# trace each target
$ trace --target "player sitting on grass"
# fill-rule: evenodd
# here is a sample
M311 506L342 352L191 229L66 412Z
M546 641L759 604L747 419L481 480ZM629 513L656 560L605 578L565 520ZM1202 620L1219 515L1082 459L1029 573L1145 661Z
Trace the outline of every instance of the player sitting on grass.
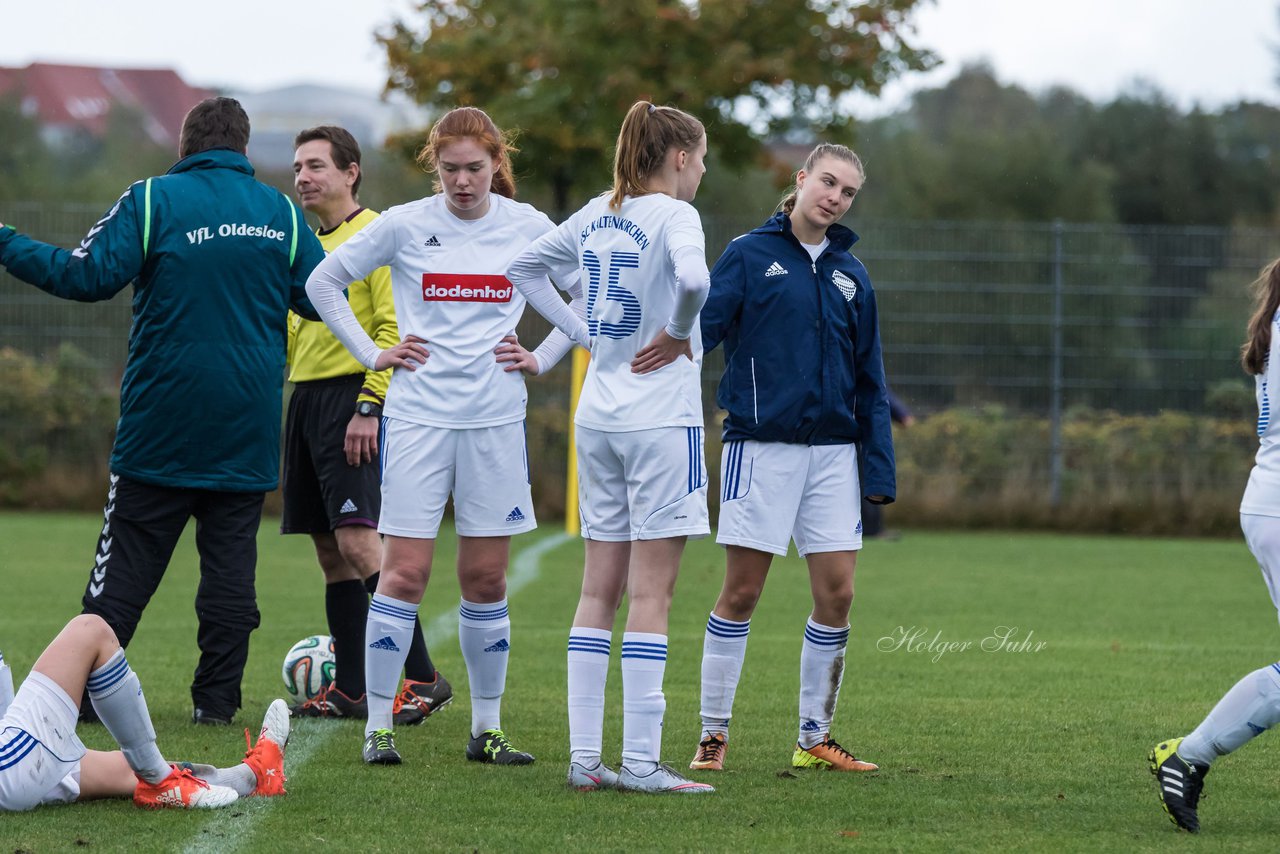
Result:
M97 615L81 615L72 619L40 656L15 697L10 672L0 655L0 811L22 811L41 804L129 796L142 808L214 808L229 805L242 796L284 794L283 751L289 735L289 712L283 700L275 700L269 707L256 745L247 750L243 763L230 768L167 762L159 751L142 689L110 627ZM87 687L94 708L121 750L107 751L87 750L75 733L79 701Z

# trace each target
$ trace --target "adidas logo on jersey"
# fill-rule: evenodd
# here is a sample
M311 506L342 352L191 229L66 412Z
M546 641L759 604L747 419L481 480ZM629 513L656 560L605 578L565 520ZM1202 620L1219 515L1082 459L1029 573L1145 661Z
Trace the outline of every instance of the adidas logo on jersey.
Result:
M399 648L390 636L384 636L383 638L368 645L372 649L377 649L395 652L400 652Z
M780 263L775 260L766 270L764 274L766 277L770 277L782 275L786 275L788 272Z
M505 521L511 523L525 521L525 516L517 505L506 517Z
M424 247L433 248L437 248L443 246L436 235L433 235L424 242Z
M352 513L357 511L357 507L351 499L347 499L340 508L340 513Z
M854 297L856 293L856 283L841 271L838 270L833 273L832 278L833 283L837 286L847 301L851 301Z
M509 652L509 642L504 638L485 648L484 652L493 652L497 653L504 652Z

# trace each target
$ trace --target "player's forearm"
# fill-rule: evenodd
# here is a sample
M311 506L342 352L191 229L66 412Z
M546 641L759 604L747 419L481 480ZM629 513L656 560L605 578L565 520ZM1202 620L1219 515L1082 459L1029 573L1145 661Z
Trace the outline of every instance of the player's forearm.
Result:
M307 281L306 288L309 298L330 330L357 360L368 369L373 369L381 350L359 323L343 292L350 282L344 281L349 275L336 256L330 255L314 269Z
M589 348L589 336L586 323L561 298L548 277L549 267L532 252L526 249L512 264L505 275L536 311L578 344Z

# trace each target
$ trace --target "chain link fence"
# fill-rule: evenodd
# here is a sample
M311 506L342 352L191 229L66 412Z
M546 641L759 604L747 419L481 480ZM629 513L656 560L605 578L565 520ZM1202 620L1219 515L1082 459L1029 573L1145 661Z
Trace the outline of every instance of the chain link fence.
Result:
M1249 309L1248 285L1266 262L1280 254L1280 234L1262 229L1135 227L1100 224L856 221L852 226L863 236L853 249L869 268L877 296L889 385L925 425L964 413L1022 426L995 455L1024 461L1022 482L1007 503L1053 513L1093 490L1090 501L1124 500L1098 498L1096 482L1081 478L1074 459L1094 437L1073 435L1073 426L1106 415L1114 419L1156 418L1176 412L1195 419L1250 419L1252 383L1239 369L1237 355ZM63 379L42 393L62 398L55 409L68 414L101 401L83 399L118 386L130 328L130 288L105 304L85 305L56 300L0 272L0 352L8 391L0 392L0 428L9 447L0 451L0 501L56 503L75 493L68 471L34 489L14 486L24 475L68 457L100 491L110 434L94 441L36 415L20 387L63 370ZM535 460L540 512L549 517L562 509L569 394L566 368L529 382L531 459ZM74 246L103 211L95 205L7 205L6 217L34 236L60 246ZM902 512L911 517L909 489L950 494L909 458L928 431L899 433ZM708 416L708 464L714 476L718 461L715 388L724 361L718 352L708 356L704 378ZM1157 462L1135 476L1151 494L1197 489L1198 481ZM711 263L729 240L759 224L753 219L704 217ZM1009 491L1009 471L998 466L962 477L956 490ZM533 346L548 327L530 310L518 329L523 342ZM1187 453L1186 444L1164 447L1158 431L1145 441L1156 459ZM1222 494L1238 496L1242 484L1228 477ZM65 382L72 372L91 375L92 382ZM39 360L33 379L25 378L32 358ZM1244 448L1240 465L1247 469L1250 451Z

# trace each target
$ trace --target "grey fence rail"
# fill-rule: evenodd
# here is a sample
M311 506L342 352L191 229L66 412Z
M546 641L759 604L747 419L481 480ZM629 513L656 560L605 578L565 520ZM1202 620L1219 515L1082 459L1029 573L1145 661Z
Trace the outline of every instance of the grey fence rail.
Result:
M1057 504L1064 470L1062 425L1075 411L1106 410L1131 416L1172 411L1208 416L1246 404L1252 387L1238 366L1237 355L1249 309L1248 284L1266 262L1280 254L1280 233L1259 229L1139 227L1106 224L854 221L861 238L853 249L870 270L877 294L887 374L894 390L918 416L958 409L995 408L1012 416L1044 417L1050 428L1041 452L1046 461L1045 500ZM44 359L70 344L107 388L118 383L130 327L130 289L105 304L85 305L56 300L0 272L0 349ZM95 205L10 204L5 216L34 236L62 246L74 246L103 211ZM530 383L530 413L550 424L569 407L566 370ZM757 225L755 220L705 216L710 262L731 238ZM0 397L0 421L12 443L34 430L10 398ZM713 352L704 371L708 416L714 418L715 386L723 361ZM548 429L548 448L530 448L553 463L563 459L562 432ZM530 311L518 330L526 342L538 341L547 327ZM714 469L716 448L708 447L709 462Z

